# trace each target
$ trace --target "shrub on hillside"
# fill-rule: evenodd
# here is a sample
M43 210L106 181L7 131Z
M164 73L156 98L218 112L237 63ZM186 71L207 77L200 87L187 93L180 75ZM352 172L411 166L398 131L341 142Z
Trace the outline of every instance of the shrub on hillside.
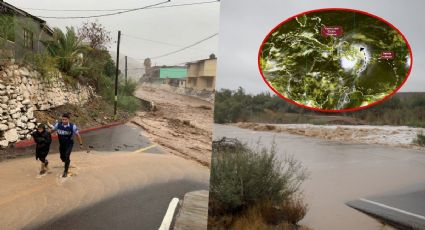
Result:
M46 53L42 53L38 54L34 54L32 60L28 61L33 64L35 70L37 70L41 75L43 79L48 81L55 77L59 76L60 72L59 71L56 67L56 60L50 55Z
M421 146L425 146L425 135L422 133L418 133L416 139L415 138L414 143L416 143L416 144Z
M117 102L119 108L129 112L134 112L141 108L141 104L140 100L133 96L137 86L137 83L133 81L128 81L127 86L124 82L120 81L118 88L118 104ZM98 91L101 96L108 101L113 102L114 100L115 87L115 83L113 79L107 76L103 75L99 79L99 87Z
M293 199L299 191L300 186L302 182L307 176L305 168L297 161L293 158L288 156L281 160L276 156L276 150L273 144L270 149L264 148L251 148L235 139L230 139L225 138L213 142L213 148L210 184L210 202L209 211L211 217L245 214L250 209L264 203L270 209L278 208L280 215L276 215L276 221L283 221L284 214L283 204L287 205L286 209L292 209L288 214L293 222L294 220L298 221L304 217L305 213L294 209L295 205L288 208L288 204L293 204ZM261 207L261 213L266 214L264 207ZM261 217L265 220L270 218ZM295 213L299 214L295 218Z

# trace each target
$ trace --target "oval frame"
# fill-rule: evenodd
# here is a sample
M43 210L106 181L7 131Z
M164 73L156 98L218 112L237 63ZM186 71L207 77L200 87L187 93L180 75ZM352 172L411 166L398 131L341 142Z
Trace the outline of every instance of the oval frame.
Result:
M303 108L315 111L322 112L338 113L355 111L368 108L381 103L387 100L396 93L400 90L400 89L405 83L409 77L413 66L413 55L411 47L408 41L403 33L396 27L392 24L386 20L380 17L367 12L348 8L323 8L319 9L311 10L294 15L283 21L273 28L267 35L263 40L259 48L258 54L257 58L258 58L257 62L258 68L263 80L270 89L277 95L282 99L290 103ZM401 35L407 46L409 51L410 59L410 66L406 76L401 84L391 93L387 95L383 98L367 105L354 108L350 108L338 110L334 109L323 109L311 107L305 105L285 97L272 86L267 80L262 71L260 62L261 58L261 51L265 43L274 31L287 22L294 19L299 16L315 12L325 11L329 11L331 10L348 11L363 14L372 17L381 21L385 23L395 30Z

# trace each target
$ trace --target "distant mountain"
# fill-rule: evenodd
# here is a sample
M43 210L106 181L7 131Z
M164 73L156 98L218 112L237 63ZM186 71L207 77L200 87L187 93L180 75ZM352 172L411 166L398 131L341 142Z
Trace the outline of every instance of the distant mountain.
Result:
M127 57L128 77L130 79L134 79L132 80L138 81L141 76L145 73L143 62L130 57ZM119 68L120 69L122 74L124 75L125 71L125 54L120 53ZM115 63L116 60L116 52L110 51L110 53Z

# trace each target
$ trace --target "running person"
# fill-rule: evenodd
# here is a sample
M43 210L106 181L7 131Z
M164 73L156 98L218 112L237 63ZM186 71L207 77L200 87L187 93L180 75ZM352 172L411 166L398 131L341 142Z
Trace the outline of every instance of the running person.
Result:
M41 175L45 174L47 172L48 160L46 159L49 152L51 143L52 141L50 132L47 131L45 126L44 124L40 124L39 126L38 124L37 130L32 133L31 135L36 143L36 160L40 160L41 161L41 165L40 174Z
M58 133L59 145L60 158L64 164L64 171L62 177L67 177L70 164L70 157L72 150L74 142L73 140L73 136L76 135L81 148L83 144L82 139L79 133L76 125L70 122L70 116L68 112L62 115L61 121L52 126L52 132L56 131Z

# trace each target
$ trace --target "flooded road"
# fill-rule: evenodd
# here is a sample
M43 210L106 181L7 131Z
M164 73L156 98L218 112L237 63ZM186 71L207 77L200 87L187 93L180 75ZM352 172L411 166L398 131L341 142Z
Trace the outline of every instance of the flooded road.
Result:
M96 151L104 153L109 153L118 151L123 152L133 151L145 148L150 153L165 153L159 146L155 144L144 135L144 131L139 127L131 123L124 124L82 133L81 135L84 143L84 149L80 149L76 140L74 146L74 151L88 150L92 151ZM9 148L0 153L0 161L7 159L12 159L18 157L33 157L35 152L35 145L17 148ZM59 152L59 145L58 140L53 140L50 149L49 155L53 156ZM5 152L7 153L1 156Z
M66 215L30 229L36 230L51 229L71 230L78 229L111 229L142 230L157 229L161 224L164 215L172 198L176 197L182 199L187 192L202 189L208 189L208 184L195 181L178 180L167 183L154 185L128 192L125 192L85 208L75 210Z
M194 162L166 153L161 154L141 152L106 152L92 151L88 153L81 151L72 152L71 160L70 177L62 178L63 164L60 160L58 154L49 155L49 174L39 177L38 172L40 164L34 158L23 158L0 162L0 211L0 229L105 229L105 223L109 223L112 229L119 229L118 225L125 229L157 229L163 218L169 203L172 197L182 197L184 193L199 189L207 189L209 180L209 169ZM69 221L75 222L75 227L71 225Z
M346 202L364 197L385 194L394 191L425 184L425 153L420 151L375 145L357 144L344 144L313 138L282 133L263 132L237 128L232 126L214 125L214 139L221 137L235 137L254 146L259 139L263 145L270 145L274 140L277 146L278 155L283 158L285 154L290 154L303 163L308 169L310 173L310 179L304 182L303 187L305 200L309 205L309 212L301 223L315 229L382 229L382 224L373 218L347 206Z

